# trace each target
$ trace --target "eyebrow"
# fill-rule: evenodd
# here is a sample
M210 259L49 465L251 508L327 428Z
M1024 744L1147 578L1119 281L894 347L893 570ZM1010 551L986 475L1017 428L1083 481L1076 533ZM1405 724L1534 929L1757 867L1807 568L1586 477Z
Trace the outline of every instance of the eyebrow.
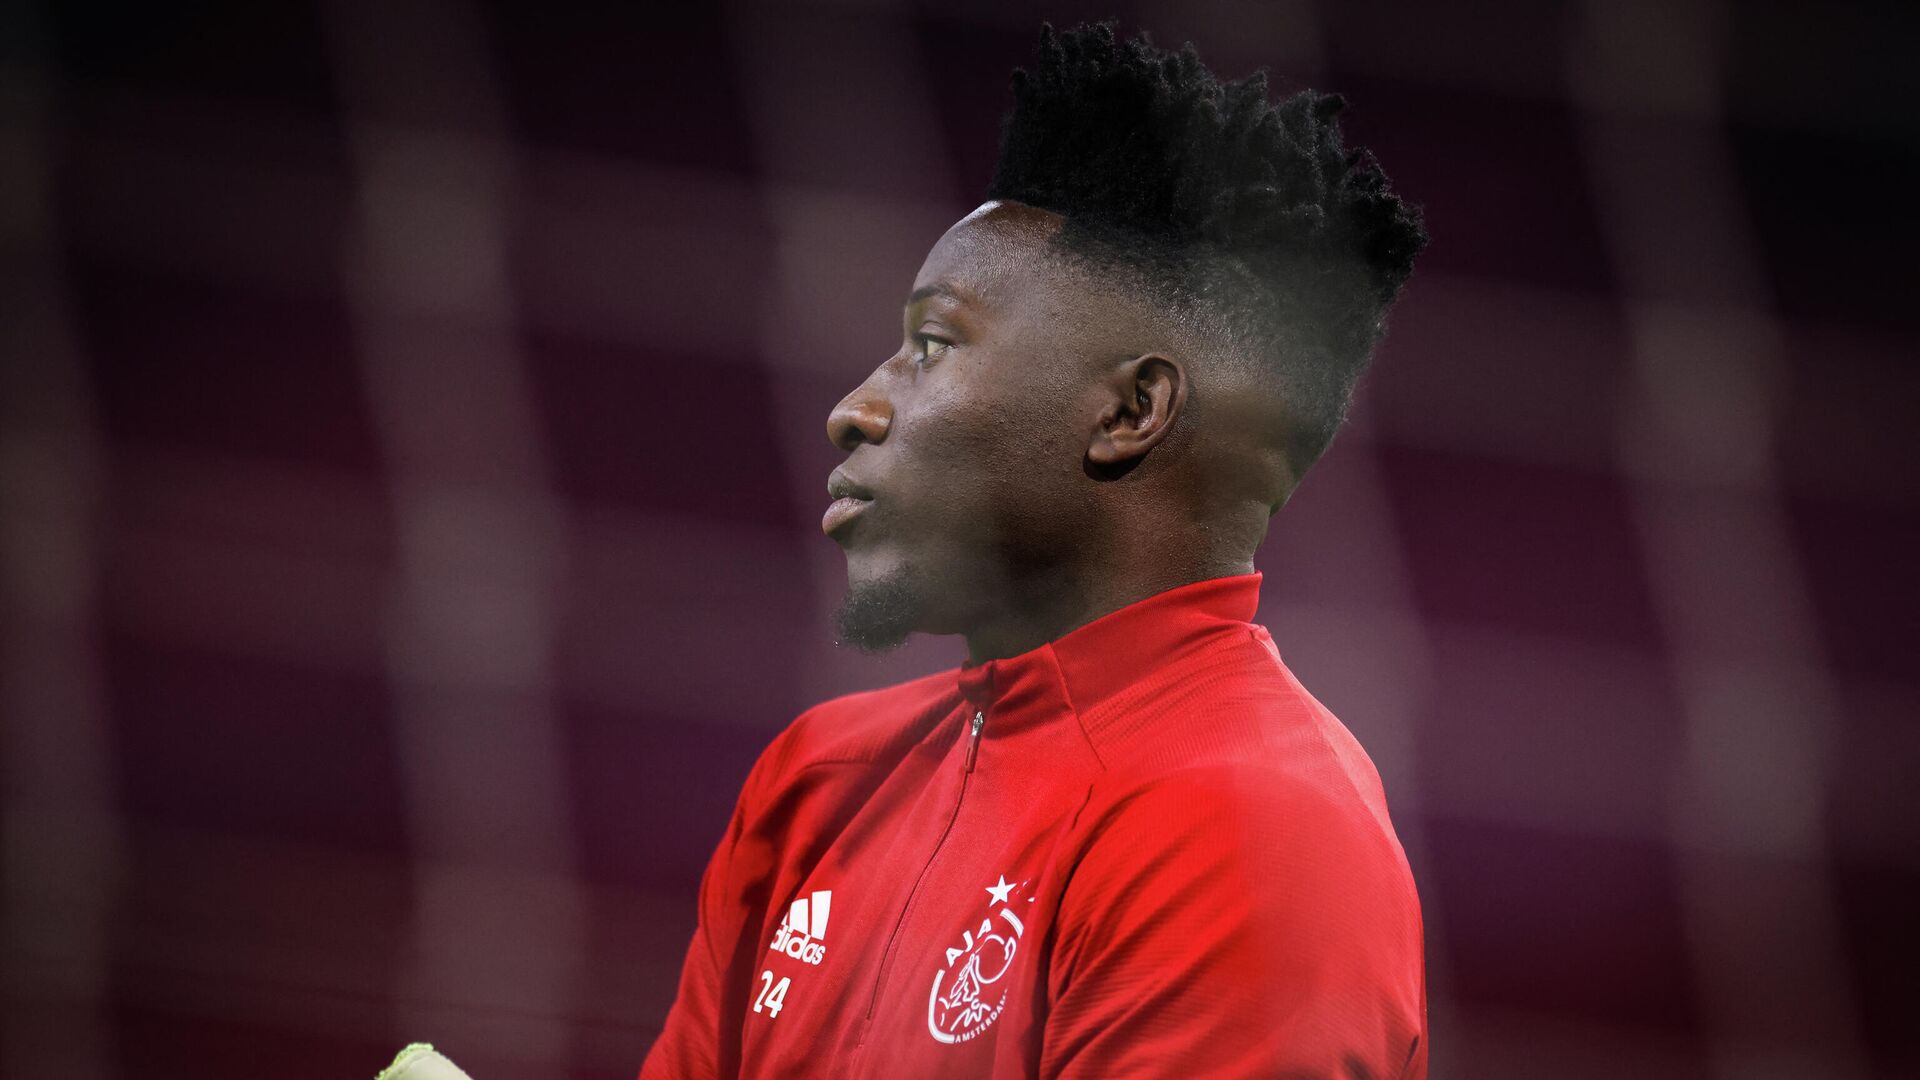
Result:
M962 303L968 302L968 298L946 282L942 281L932 283L914 290L907 299L907 307L934 296L944 296Z

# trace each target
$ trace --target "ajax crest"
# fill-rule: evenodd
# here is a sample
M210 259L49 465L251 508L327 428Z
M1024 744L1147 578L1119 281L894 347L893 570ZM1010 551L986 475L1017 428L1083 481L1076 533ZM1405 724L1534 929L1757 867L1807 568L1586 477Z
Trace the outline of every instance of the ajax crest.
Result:
M985 888L990 897L986 916L945 950L945 967L934 975L928 1006L928 1029L935 1040L949 1044L964 1042L979 1036L996 1021L1005 1005L1008 989L1002 980L1012 967L1025 926L1011 906L1011 897L1027 883L1009 884L1002 874L995 885Z

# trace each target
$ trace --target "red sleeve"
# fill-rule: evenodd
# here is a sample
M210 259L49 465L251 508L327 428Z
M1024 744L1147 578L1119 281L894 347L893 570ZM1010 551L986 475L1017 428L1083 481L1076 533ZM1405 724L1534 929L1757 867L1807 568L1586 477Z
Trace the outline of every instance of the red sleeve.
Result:
M1155 782L1093 814L1082 853L1063 894L1040 1073L1048 1078L1229 1077L1418 1080L1426 1075L1423 955L1417 899L1397 841L1357 794L1320 790L1272 770L1222 766L1187 771Z
M686 955L676 997L661 1032L640 1069L640 1080L707 1080L719 1077L720 1016L724 946L715 941L716 929L727 922L727 913L715 909L713 900L723 894L733 852L744 825L744 792L728 829L704 872L699 893L698 922Z
M708 1080L737 1072L738 1047L723 1032L723 1017L741 1015L744 1002L729 1001L728 962L737 954L740 937L749 931L749 909L742 899L752 894L771 864L767 853L742 849L742 836L756 818L764 790L784 765L783 748L789 736L783 733L762 753L739 794L728 828L705 869L699 889L697 925L686 954L676 997L662 1030L641 1067L640 1080ZM735 978L734 997L744 992L745 983Z

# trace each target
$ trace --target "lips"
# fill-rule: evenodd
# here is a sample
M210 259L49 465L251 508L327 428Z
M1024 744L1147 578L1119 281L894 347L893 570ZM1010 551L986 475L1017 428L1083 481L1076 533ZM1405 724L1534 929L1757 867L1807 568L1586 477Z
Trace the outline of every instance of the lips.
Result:
M829 478L827 489L834 502L828 507L822 520L822 532L830 536L844 527L872 501L872 492L864 486L854 481L840 469L835 469Z
M867 507L871 500L851 497L838 498L829 505L823 517L821 526L823 533L832 536L843 528Z

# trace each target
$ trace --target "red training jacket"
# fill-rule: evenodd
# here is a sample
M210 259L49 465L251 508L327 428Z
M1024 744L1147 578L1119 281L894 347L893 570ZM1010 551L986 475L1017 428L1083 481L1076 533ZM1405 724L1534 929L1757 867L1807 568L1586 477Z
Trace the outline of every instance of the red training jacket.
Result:
M1027 653L830 700L803 713L758 759L701 885L697 928L667 1025L640 1071L643 1080L704 1080L724 1077L1425 1078L1427 1058L1422 928L1415 889L1372 763L1347 730L1294 679L1255 616L1260 573L1190 583L1118 610Z

